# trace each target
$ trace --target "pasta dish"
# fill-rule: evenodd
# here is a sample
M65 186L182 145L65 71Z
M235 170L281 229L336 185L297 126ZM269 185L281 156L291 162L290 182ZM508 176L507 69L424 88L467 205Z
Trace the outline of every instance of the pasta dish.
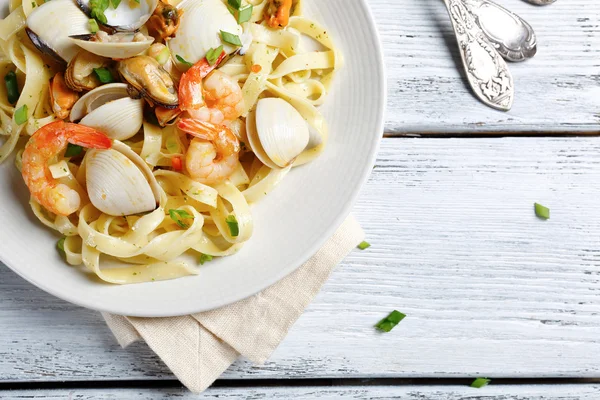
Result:
M323 103L342 60L324 27L303 15L301 0L93 0L9 0L9 15L0 22L0 70L5 82L0 87L0 163L12 157L30 193L30 205L38 221L62 235L56 246L67 262L109 283L122 284L164 280L197 274L206 262L236 253L252 236L254 223L250 206L271 192L293 168L314 160L326 148L327 126L318 108Z

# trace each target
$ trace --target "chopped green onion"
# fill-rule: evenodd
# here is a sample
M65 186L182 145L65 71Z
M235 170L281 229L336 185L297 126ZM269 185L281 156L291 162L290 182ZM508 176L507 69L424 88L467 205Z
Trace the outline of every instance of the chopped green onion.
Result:
M223 31L221 31L221 38L223 42L236 46L242 46L242 43L238 35Z
M107 19L104 13L109 7L109 0L90 0L89 4L90 10L90 16L95 19L104 24L107 24Z
M396 310L392 311L387 317L378 322L375 326L378 329L385 332L389 332L401 321L406 317L406 315Z
M121 0L110 0L111 4L114 9L118 9L117 8L120 4Z
M7 97L10 104L16 104L19 98L19 92L17 79L16 75L14 71L11 71L6 74L4 78L7 91Z
M140 4L140 0L133 0L137 3Z
M103 83L109 83L114 82L113 76L112 75L110 71L106 68L93 68L93 70L96 75L102 84Z
M64 249L64 244L66 237L62 237L64 238L59 239L56 245L56 247L58 251L61 255L62 257L66 257L66 253Z
M155 57L157 61L160 65L162 65L166 64L169 60L170 56L170 52L168 47L166 47Z
M232 7L237 10L240 9L240 8L242 4L242 0L228 0L228 4Z
M235 237L239 236L239 226L236 218L235 215L229 215L225 220L229 228L231 236Z
M205 254L201 254L199 259L199 263L202 265L204 265L205 262L212 261L213 257L213 256Z
M81 155L83 152L83 147L81 146L68 143L67 148L65 152L64 157L75 157Z
M184 210L170 209L169 212L170 218L178 224L181 228L186 229L190 226L186 224L181 221L181 219L192 219L195 217Z
M534 203L535 212L536 216L542 219L546 220L550 218L550 212L549 208L537 203Z
M491 381L491 379L485 378L476 378L471 384L470 386L474 388L481 388L487 386Z
M17 124L20 125L24 124L28 119L28 108L26 104L25 104L15 111L14 115L14 119Z
M98 32L99 28L97 23L95 19L90 19L89 22L89 27L92 34L94 34Z
M222 53L223 51L223 47L222 45L217 48L212 48L207 52L206 57L207 60L210 66L214 65Z
M181 63L189 67L193 66L193 63L189 62L179 55L176 55L176 59Z
M237 17L237 21L239 25L240 24L250 21L253 11L253 7L250 3L250 5L242 9L239 9Z
M364 250L370 247L371 245L371 244L365 241L361 242L357 247L361 250Z

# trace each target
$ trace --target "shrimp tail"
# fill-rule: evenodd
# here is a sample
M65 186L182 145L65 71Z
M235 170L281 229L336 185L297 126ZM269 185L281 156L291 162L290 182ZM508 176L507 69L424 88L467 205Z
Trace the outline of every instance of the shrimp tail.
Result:
M217 127L211 123L189 118L181 118L177 124L177 127L181 130L193 136L201 139L210 141L214 139Z
M77 145L87 148L100 149L108 149L112 147L112 141L106 134L96 129L77 124L67 124L66 129L68 142Z
M204 106L204 102L202 90L202 81L212 70L216 68L225 57L227 53L223 51L216 61L211 65L206 58L201 59L182 75L180 80L178 94L180 102L180 108L182 111L199 109Z

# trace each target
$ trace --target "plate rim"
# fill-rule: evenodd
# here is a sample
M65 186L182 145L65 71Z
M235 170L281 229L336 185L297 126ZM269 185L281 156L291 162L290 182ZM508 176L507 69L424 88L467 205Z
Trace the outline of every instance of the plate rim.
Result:
M306 250L293 267L282 269L280 273L271 275L260 284L260 288L251 290L229 298L225 304L204 306L192 305L183 306L175 312L159 312L148 310L133 310L127 313L128 316L141 317L173 317L186 315L218 309L251 297L275 284L297 270L318 252L333 235L349 215L357 200L359 194L370 176L378 154L385 128L385 117L387 102L387 80L383 48L380 35L371 9L365 0L359 0L359 5L365 13L368 29L373 33L376 40L375 53L378 61L377 66L379 70L380 79L379 83L383 93L379 93L383 105L377 117L376 127L380 134L376 136L375 142L368 157L367 167L362 171L360 178L356 180L355 187L341 211L330 226L311 247ZM38 281L34 276L25 276L19 269L11 267L11 263L4 254L0 253L0 261L19 276L36 287L53 296L81 307L101 312L122 315L122 310L91 301L86 301L86 297L72 296L68 293L57 291L51 286L45 284L43 279Z

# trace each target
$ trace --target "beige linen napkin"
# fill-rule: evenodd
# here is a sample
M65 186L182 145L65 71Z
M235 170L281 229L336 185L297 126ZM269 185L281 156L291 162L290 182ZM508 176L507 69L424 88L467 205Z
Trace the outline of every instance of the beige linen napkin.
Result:
M233 304L214 310L182 317L150 318L127 317L109 314L102 314L120 344L125 347L138 340L144 340L165 363L183 384L193 392L202 392L208 387L241 355L258 364L264 363L286 335L288 331L319 291L336 265L364 239L364 232L353 217L349 216L322 248L310 259L296 271L259 294Z

